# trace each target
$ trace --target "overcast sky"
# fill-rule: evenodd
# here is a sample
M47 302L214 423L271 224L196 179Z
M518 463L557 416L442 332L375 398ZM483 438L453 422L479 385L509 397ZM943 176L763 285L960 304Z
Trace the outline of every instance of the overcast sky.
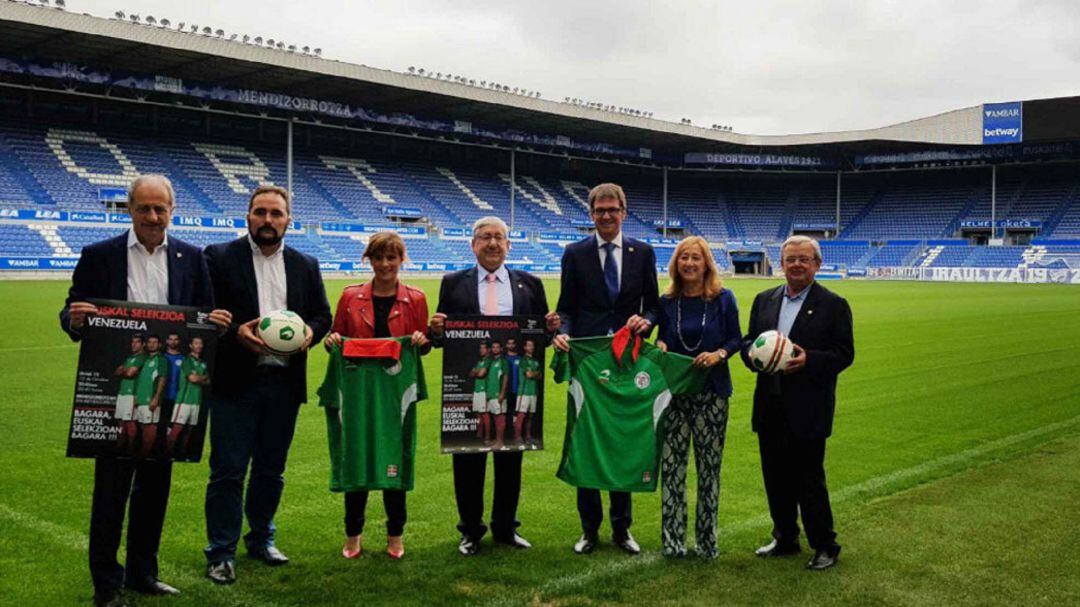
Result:
M68 10L109 17L117 10L201 25L323 49L323 57L401 71L413 66L540 91L546 99L559 101L568 96L655 112L655 117L677 121L686 116L696 125L729 124L742 133L781 134L873 128L982 103L1080 94L1080 0L846 2L821 0L806 2L665 2L657 1L475 0L460 2L425 0L385 0L381 2L279 1L177 2L173 0L68 0Z

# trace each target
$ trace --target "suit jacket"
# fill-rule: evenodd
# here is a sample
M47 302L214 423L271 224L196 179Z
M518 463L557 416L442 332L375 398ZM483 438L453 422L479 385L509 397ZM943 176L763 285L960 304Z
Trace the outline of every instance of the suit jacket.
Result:
M806 351L806 368L795 373L774 375L758 374L752 417L752 428L756 433L764 427L767 414L780 413L794 434L806 439L823 439L831 435L835 408L835 394L837 375L853 363L854 349L852 315L847 301L814 281L787 337ZM776 328L786 284L757 294L751 311L749 329L745 337L741 355L746 366L756 372L748 357L749 347L760 333ZM770 412L766 410L778 391L783 412Z
M255 379L257 356L242 346L236 339L237 326L260 316L256 278L249 240L246 236L230 242L211 245L204 250L218 306L231 312L233 316L233 324L220 342L215 373L215 394L238 397ZM285 245L283 253L286 276L287 308L296 313L311 327L313 333L312 344L317 344L330 329L332 318L317 260ZM306 351L289 356L288 374L296 402L307 402L306 375Z
M562 320L560 331L574 337L605 335L622 327L633 314L652 314L658 304L659 296L655 253L651 245L624 235L620 291L616 301L611 301L606 289L595 235L566 246L561 263L561 290L556 308Z
M474 266L468 269L450 273L444 275L441 284L437 311L449 315L476 315L482 313L478 295L478 283L477 268ZM546 315L549 309L543 285L540 279L526 272L508 268L513 297L513 314L530 315ZM432 342L436 347L442 347L442 338L431 336Z
M128 231L119 236L92 244L83 248L72 277L72 283L64 306L59 315L62 329L75 341L81 340L80 332L71 328L68 306L73 302L96 298L127 300L127 253ZM202 251L194 246L170 236L166 245L168 276L168 304L209 308L214 306L214 297L206 261Z

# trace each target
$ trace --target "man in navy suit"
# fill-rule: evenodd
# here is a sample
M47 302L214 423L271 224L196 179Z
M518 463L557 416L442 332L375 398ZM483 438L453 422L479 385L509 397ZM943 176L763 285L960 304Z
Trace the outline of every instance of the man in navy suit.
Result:
M270 565L284 565L289 559L276 547L274 518L284 487L283 475L299 408L307 400L306 351L310 344L320 341L331 326L332 318L317 260L284 244L283 239L291 218L289 191L277 186L261 185L252 193L247 216L248 235L231 242L208 246L205 253L217 301L235 317L219 346L214 382L215 389L210 399L211 431L210 474L206 496L208 578L219 584L235 582L235 556L245 514L251 531L243 537L248 554ZM263 315L284 308L299 314L306 324L304 348L290 356L274 355L258 335L256 326ZM243 484L250 466L245 498Z
M472 246L478 266L445 275L442 280L437 311L430 320L431 341L435 347L442 347L446 315L545 315L547 333L554 333L559 326L559 316L549 310L542 282L527 272L508 269L504 264L510 245L507 226L500 218L488 216L477 220L473 227ZM479 548L479 542L488 529L483 520L483 495L487 456L486 452L453 454L453 469L456 501L459 513L458 529L462 535L458 551L467 556L475 554ZM519 548L530 548L531 544L516 532L519 522L516 517L521 481L522 451L495 451L493 456L495 477L491 529L495 541ZM505 424L505 411L490 411L497 424Z
M852 314L847 301L813 280L822 262L820 244L807 236L791 236L781 246L781 262L787 284L761 292L754 301L742 356L747 367L757 373L748 356L749 346L762 332L775 329L789 338L794 346L796 357L781 375L758 373L752 415L752 428L758 435L762 471L773 528L773 541L757 550L757 556L771 557L795 554L800 551L798 519L800 512L810 546L815 550L815 556L806 564L809 569L826 569L836 564L840 548L836 541L824 470L825 444L832 431L837 376L854 361L854 348Z
M567 246L562 257L561 286L557 309L562 321L560 332L552 342L555 347L568 351L568 338L609 335L625 325L635 332L647 334L652 326L643 316L655 309L659 300L655 253L650 245L622 234L621 226L626 214L626 197L621 187L610 182L595 187L589 192L588 203L596 228L596 234ZM584 554L592 552L596 545L603 512L599 490L579 488L577 499L583 534L574 547L575 553ZM624 492L610 492L610 515L614 542L629 554L637 554L641 549L628 530L632 522L630 493Z
M166 234L175 206L173 189L168 179L160 175L144 175L134 180L129 187L127 207L133 226L122 235L84 247L74 272L68 296L60 316L61 327L75 341L79 341L87 315L96 313L96 307L85 300L98 298L148 303L212 307L214 302L207 266L201 250ZM109 457L98 457L95 466L89 549L89 561L97 605L125 605L120 589L124 586L145 594L178 594L176 589L158 580L157 556L171 483L171 461L139 461ZM125 509L130 498L126 569L117 560ZM223 330L232 320L228 311L213 309L209 318Z

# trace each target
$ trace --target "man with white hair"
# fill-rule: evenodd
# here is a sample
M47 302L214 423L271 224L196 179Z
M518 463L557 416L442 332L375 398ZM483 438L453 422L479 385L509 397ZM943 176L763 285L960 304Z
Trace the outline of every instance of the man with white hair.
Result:
M68 297L60 316L61 327L75 341L79 341L88 315L96 313L97 308L86 300L97 298L144 303L212 307L214 300L207 265L199 248L166 235L175 206L173 187L164 175L143 175L134 180L129 187L127 209L132 221L131 229L118 236L84 247L73 274ZM157 579L158 569L157 557L171 482L171 462L135 460L103 456L97 458L95 465L89 544L89 563L95 591L94 604L113 607L126 604L120 593L122 587L153 595L176 594L180 591ZM119 565L117 558L125 512L130 496L126 566ZM209 319L223 331L232 320L227 310L212 310Z
M758 435L762 471L773 528L773 541L755 551L760 557L776 557L800 553L798 518L800 513L809 543L816 555L805 566L816 571L836 565L840 549L835 535L824 470L825 443L832 431L837 375L853 363L854 346L851 310L846 300L813 280L822 263L821 249L817 241L805 236L791 236L781 246L781 262L787 284L761 292L756 298L751 311L749 328L741 354L747 367L757 373L747 354L750 346L763 331L776 330L791 339L796 356L782 374L758 374L752 416L752 428Z
M505 262L510 246L507 224L499 217L489 216L475 221L473 228L472 248L477 260L476 267L443 275L437 312L430 319L430 335L434 347L442 347L447 315L481 315L495 316L524 315L544 315L549 337L559 328L559 316L549 310L542 282L527 272L508 269ZM483 520L483 499L487 452L453 454L453 466L455 494L459 515L458 529L462 535L458 551L467 556L478 552L480 540L487 530ZM522 451L495 451L493 456L495 475L491 528L495 541L517 548L528 548L532 545L515 531L519 524L516 513L520 492ZM498 422L504 423L503 410L490 411Z

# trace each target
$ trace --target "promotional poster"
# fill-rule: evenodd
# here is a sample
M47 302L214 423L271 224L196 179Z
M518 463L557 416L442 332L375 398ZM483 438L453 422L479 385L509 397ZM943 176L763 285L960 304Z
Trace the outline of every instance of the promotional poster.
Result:
M543 449L543 394L546 369L544 320L542 316L451 316L446 319L443 353L442 452L447 453L526 450Z
M211 389L217 336L216 327L209 322L209 312L190 307L170 306L107 300L90 300L98 309L96 314L88 316L83 327L67 453L69 457L111 456L196 462L200 460L208 417L204 403Z

